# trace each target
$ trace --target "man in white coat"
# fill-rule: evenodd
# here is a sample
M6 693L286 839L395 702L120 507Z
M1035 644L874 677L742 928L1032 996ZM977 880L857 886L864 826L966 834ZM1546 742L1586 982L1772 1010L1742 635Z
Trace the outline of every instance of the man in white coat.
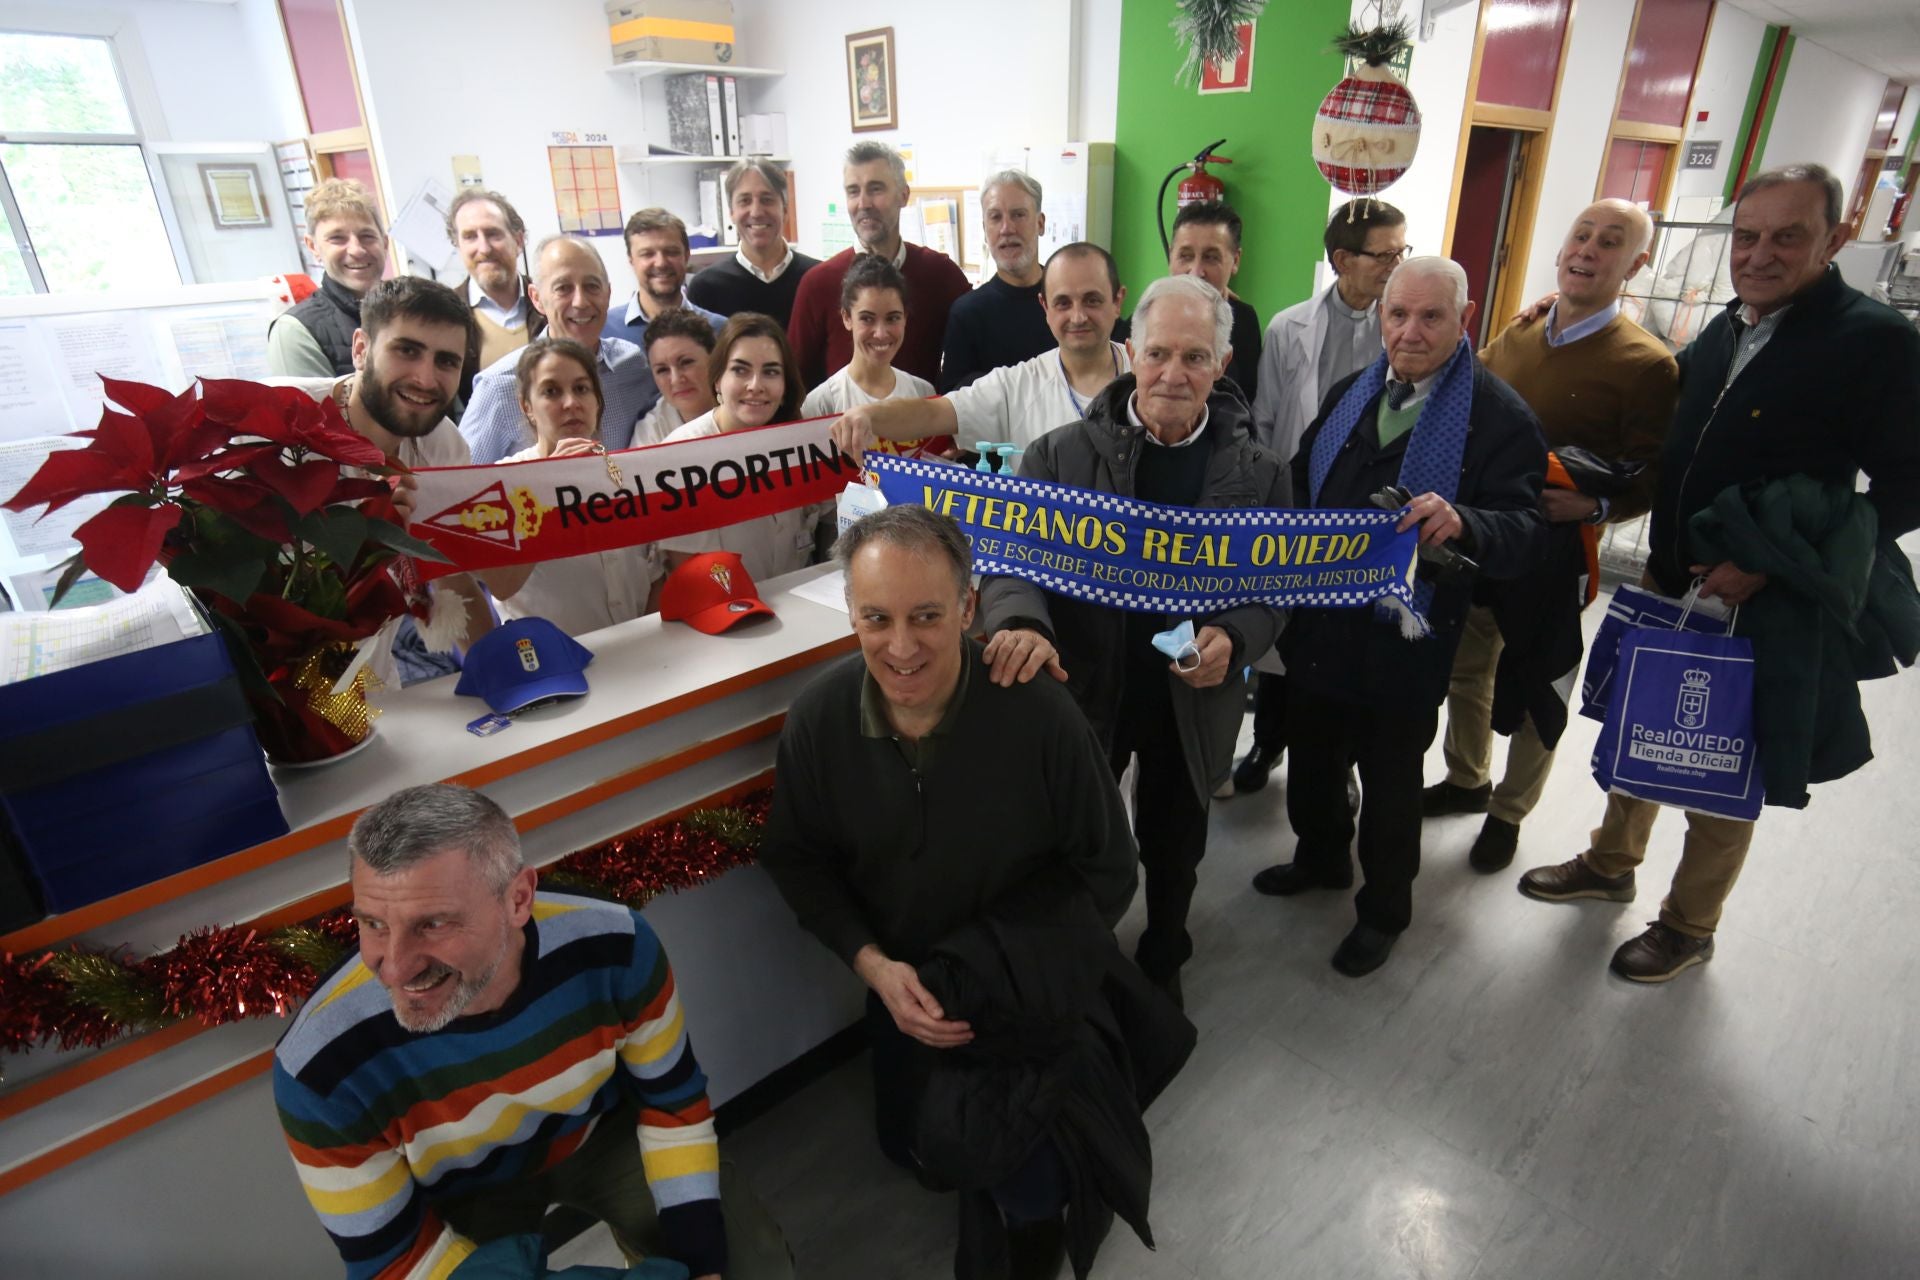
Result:
M1336 280L1321 293L1280 312L1269 323L1262 352L1254 408L1255 440L1284 460L1292 460L1303 434L1319 413L1323 397L1338 381L1377 360L1382 348L1378 306L1391 271L1407 254L1404 214L1394 206L1375 199L1357 199L1335 209L1322 240ZM1261 790L1284 751L1285 693L1277 662L1270 653L1260 661L1252 748L1232 775L1235 793Z

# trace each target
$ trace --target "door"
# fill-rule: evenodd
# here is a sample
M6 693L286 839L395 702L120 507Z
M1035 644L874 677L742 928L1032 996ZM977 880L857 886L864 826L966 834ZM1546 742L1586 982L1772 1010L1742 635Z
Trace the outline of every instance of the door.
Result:
M1471 336L1477 346L1483 345L1518 305L1509 299L1519 282L1512 248L1517 228L1516 207L1527 183L1529 162L1537 135L1528 131L1477 125L1471 128L1462 175L1451 255L1467 272L1469 298L1480 304Z

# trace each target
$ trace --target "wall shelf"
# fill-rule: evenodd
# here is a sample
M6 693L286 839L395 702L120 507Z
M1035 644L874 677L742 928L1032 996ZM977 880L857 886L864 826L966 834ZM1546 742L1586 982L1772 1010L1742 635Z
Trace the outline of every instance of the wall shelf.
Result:
M782 69L741 66L742 65L635 61L613 64L606 69L610 76L638 81L665 74L704 73L727 75L742 79L779 77L785 74Z
M616 148L616 163L646 166L702 166L718 168L726 168L747 157L735 155L710 156L692 155L652 155L634 147ZM786 165L793 163L790 157L776 156L755 156L775 164Z

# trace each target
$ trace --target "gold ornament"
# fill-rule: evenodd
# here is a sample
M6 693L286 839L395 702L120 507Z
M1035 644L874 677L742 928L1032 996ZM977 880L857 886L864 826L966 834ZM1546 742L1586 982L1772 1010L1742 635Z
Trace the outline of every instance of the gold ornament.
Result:
M292 687L305 695L306 706L322 719L338 728L354 743L362 742L372 731L372 720L380 713L366 701L369 690L369 674L363 669L344 692L336 694L331 690L354 656L355 645L345 642L336 642L316 648L299 661L294 670Z

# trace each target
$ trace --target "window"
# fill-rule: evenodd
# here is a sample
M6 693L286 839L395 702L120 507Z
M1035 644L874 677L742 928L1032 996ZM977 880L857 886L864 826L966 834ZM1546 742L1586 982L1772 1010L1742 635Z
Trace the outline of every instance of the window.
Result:
M98 291L178 285L182 279L111 45L103 38L0 32L0 294Z

